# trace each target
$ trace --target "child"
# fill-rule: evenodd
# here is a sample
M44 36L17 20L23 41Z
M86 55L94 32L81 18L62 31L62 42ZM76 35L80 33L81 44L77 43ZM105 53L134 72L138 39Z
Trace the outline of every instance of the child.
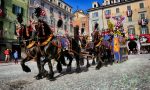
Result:
M14 56L14 60L15 64L18 64L18 51L16 49L13 55Z

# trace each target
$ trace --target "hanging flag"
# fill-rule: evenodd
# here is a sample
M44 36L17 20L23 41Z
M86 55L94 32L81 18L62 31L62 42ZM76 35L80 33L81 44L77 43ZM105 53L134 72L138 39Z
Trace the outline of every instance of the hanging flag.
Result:
M127 17L131 17L132 15L132 10L128 10L126 11Z

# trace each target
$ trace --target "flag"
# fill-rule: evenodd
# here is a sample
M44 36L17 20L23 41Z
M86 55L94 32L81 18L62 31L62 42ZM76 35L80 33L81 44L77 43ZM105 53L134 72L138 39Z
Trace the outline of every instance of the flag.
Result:
M127 17L131 17L132 15L132 10L128 10L126 11Z

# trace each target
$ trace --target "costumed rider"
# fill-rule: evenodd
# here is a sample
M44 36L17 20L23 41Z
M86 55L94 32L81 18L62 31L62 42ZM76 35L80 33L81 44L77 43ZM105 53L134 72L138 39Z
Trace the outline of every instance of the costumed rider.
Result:
M64 56L71 60L73 59L71 55L70 55L68 51L69 49L70 41L69 43L68 37L67 37L65 32L62 28L63 21L60 19L62 18L60 18L57 24L58 29L57 32L58 45L61 46L62 49L61 50L62 54L61 52L62 56Z

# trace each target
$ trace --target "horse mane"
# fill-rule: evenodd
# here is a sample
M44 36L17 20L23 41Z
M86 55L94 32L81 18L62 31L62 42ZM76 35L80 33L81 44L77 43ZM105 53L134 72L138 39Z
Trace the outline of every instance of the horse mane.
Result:
M44 28L45 35L47 36L53 33L52 32L52 31L48 24L44 21L42 21Z

